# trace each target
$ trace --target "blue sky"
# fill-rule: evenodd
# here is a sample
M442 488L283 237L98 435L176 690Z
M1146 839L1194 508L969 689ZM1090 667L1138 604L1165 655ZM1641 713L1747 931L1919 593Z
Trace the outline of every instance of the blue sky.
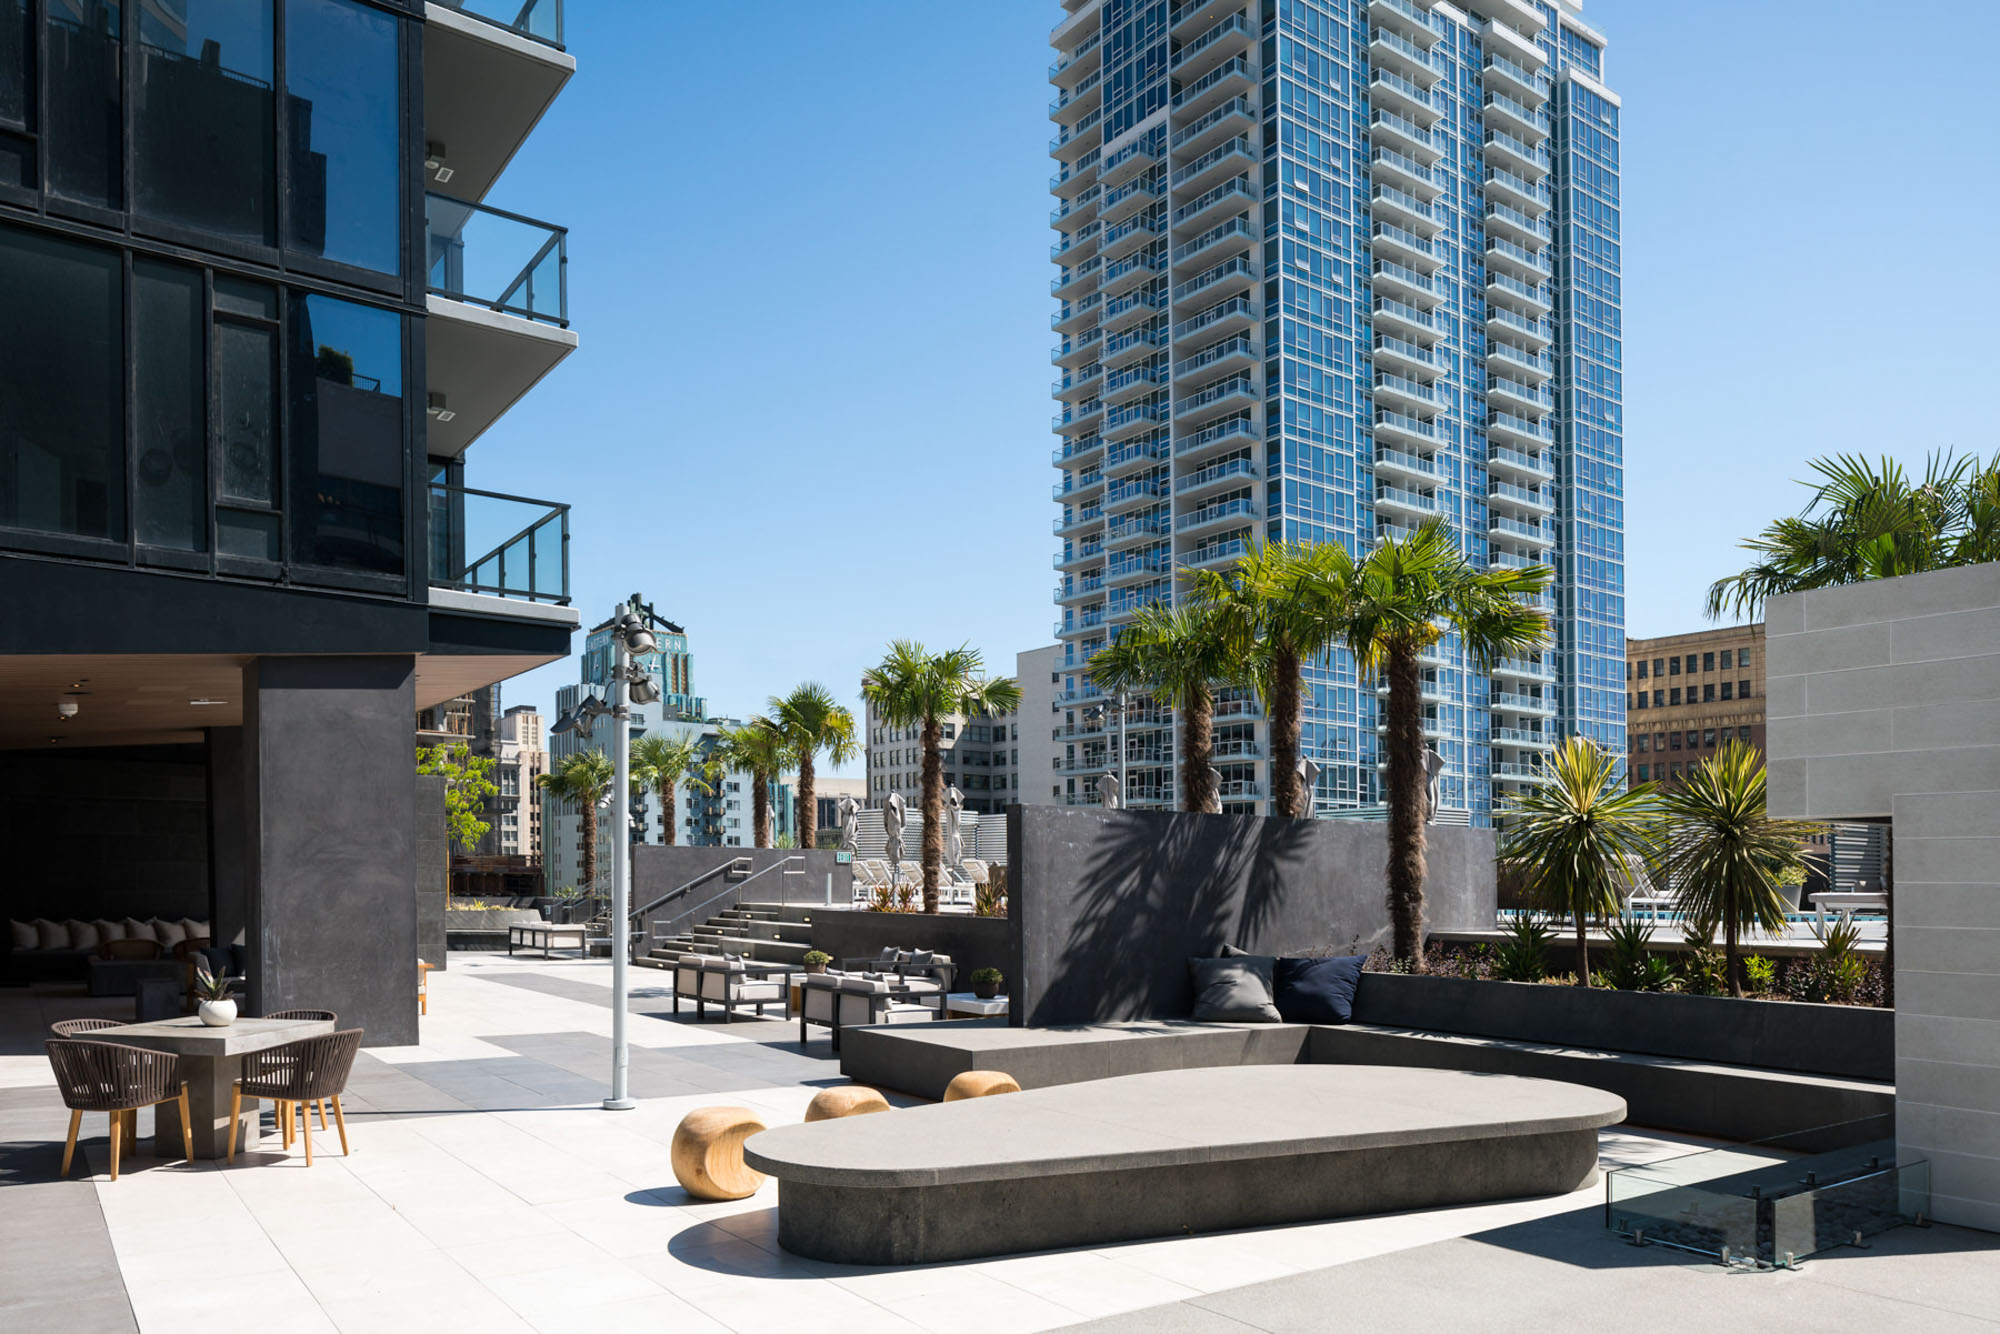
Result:
M710 710L743 717L802 680L819 679L847 698L891 637L983 648L990 668L1011 673L1015 651L1052 642L1049 276L1046 35L1059 7L1025 0L756 0L756 4L582 3L565 7L577 74L488 201L569 227L569 305L582 348L470 450L469 486L572 502L572 585L588 625L633 590L686 626ZM1606 74L1623 99L1628 630L1638 636L1697 629L1706 582L1741 566L1738 540L1798 504L1806 459L1839 450L1915 458L1938 446L1991 453L1991 352L1978 332L1997 303L1992 77L2000 4L1939 0L1914 17L1854 0L1589 0L1584 15L1611 39ZM573 660L505 683L504 702L550 705Z

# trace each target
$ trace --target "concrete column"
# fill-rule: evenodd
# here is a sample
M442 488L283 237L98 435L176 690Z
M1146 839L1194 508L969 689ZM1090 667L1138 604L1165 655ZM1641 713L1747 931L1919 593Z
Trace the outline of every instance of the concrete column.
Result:
M247 946L252 881L251 860L253 848L249 820L251 797L243 727L207 729L207 779L210 838L210 885L212 936L217 945L230 945L242 933Z
M415 893L418 939L417 956L441 970L447 966L445 913L448 897L450 838L446 823L446 781L443 775L418 775L415 810Z
M250 989L258 1013L308 1006L334 1009L343 1028L364 1027L367 1045L408 1045L417 1041L417 959L413 660L412 656L260 657L245 668L244 737L251 837Z

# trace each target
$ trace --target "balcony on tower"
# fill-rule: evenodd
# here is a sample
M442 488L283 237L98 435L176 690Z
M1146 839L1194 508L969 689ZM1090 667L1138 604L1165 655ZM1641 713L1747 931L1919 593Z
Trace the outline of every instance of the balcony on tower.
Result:
M1486 311L1485 326L1489 338L1505 340L1539 352L1546 348L1552 340L1552 330L1548 321L1530 318L1496 305L1489 304Z
M1062 88L1073 88L1081 84L1084 79L1102 69L1102 28L1086 37L1059 57L1048 69L1048 79Z
M1384 333L1422 343L1436 339L1435 322L1430 312L1385 296L1378 296L1373 299L1371 309L1375 328Z
M1367 12L1369 20L1385 30L1394 31L1427 50L1443 39L1443 24L1428 9L1409 0L1368 0Z
M1553 467L1540 455L1496 444L1489 447L1487 463L1489 473L1523 480L1534 483L1543 483L1554 480Z
M1488 235L1484 257L1488 270L1499 269L1530 283L1544 283L1552 273L1547 255L1502 237Z
M1545 248L1551 243L1551 233L1546 221L1532 217L1518 209L1497 200L1489 200L1485 216L1485 225L1490 237L1495 233L1524 247Z
M1177 350L1191 340L1198 339L1203 343L1254 328L1258 319L1256 299L1250 295L1238 295L1207 308L1177 323L1173 329L1173 340Z
M1508 134L1531 145L1538 144L1549 137L1550 127L1549 112L1543 107L1534 107L1522 102L1505 92L1493 91L1487 93L1483 105L1484 122L1489 131Z
M1502 272L1489 270L1486 278L1485 295L1488 302L1508 307L1534 320L1550 314L1552 303L1546 284L1537 283L1531 284Z
M1107 299L1116 298L1153 281L1159 276L1161 258L1155 248L1146 248L1134 252L1106 265L1100 278L1099 289Z
M1176 130L1171 141L1175 162L1190 162L1198 159L1218 144L1229 138L1254 130L1257 124L1256 110L1249 98L1239 96L1225 102Z
M1391 69L1427 89L1435 87L1443 77L1441 62L1433 51L1390 29L1377 25L1370 32L1369 54L1372 67Z
M1256 70L1249 60L1240 56L1224 62L1193 81L1185 83L1173 98L1172 108L1179 118L1197 118L1230 99L1249 95L1256 89Z
M576 70L575 60L563 48L563 6L560 0L435 0L424 7L423 52L425 167L429 185L444 187L456 198L481 201Z
M1101 107L1102 91L1102 72L1098 70L1073 89L1063 90L1048 106L1050 118L1064 125L1073 125Z
M1246 449L1182 475L1174 484L1174 493L1182 505L1213 496L1221 491L1241 489L1245 484L1261 478L1262 470Z
M1237 334L1217 341L1176 362L1171 372L1176 383L1198 374L1205 379L1254 366L1259 359L1256 340L1248 334Z
M1373 424L1373 433L1377 444L1400 445L1419 450L1434 450L1444 442L1435 421L1377 408Z
M1541 449L1553 444L1553 433L1548 426L1511 413L1495 411L1489 412L1485 430L1491 442L1518 446L1527 449Z
M1186 83L1197 80L1228 60L1245 55L1255 43L1254 28L1247 16L1239 12L1225 17L1175 50L1170 62L1170 69L1174 77Z
M1405 451L1381 445L1375 452L1374 465L1378 478L1389 478L1405 484L1413 483L1415 487L1434 486L1438 480L1437 465L1430 456Z
M1371 249L1377 258L1386 258L1429 274L1444 266L1444 258L1430 239L1388 222L1375 221L1370 228Z
M1370 114L1369 123L1370 141L1375 146L1388 148L1402 153L1427 166L1433 166L1441 160L1445 151L1443 141L1437 133L1391 110L1377 109Z
M1418 523L1439 513L1435 494L1378 483L1374 496L1374 504L1378 513L1399 517L1410 523Z
M1222 415L1247 409L1261 401L1261 395L1253 373L1240 373L1210 383L1176 399L1174 406L1174 421L1178 429L1194 430Z
M1488 53L1483 69L1484 84L1490 90L1503 92L1532 107L1544 105L1550 96L1551 80L1546 72L1496 53Z
M1240 528L1245 520L1255 520L1260 514L1259 502L1247 492L1210 502L1180 515L1176 522L1176 533L1184 535L1195 535L1230 526Z
M1542 15L1531 0L1463 0L1462 7L1474 14L1489 20L1496 25L1502 25L1531 40L1540 33L1544 25Z
M432 193L426 195L428 318L424 321L426 374L430 396L429 453L442 457L456 456L577 347L578 336L568 328L566 289L566 229L470 202Z
M1178 203L1197 197L1233 176L1243 175L1256 169L1260 161L1259 151L1250 138L1240 135L1221 142L1193 161L1177 169L1172 189L1174 200Z

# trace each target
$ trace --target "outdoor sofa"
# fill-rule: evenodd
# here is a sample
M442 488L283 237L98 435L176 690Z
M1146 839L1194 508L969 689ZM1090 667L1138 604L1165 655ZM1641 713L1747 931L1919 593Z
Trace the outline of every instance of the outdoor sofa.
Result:
M785 1005L785 979L776 968L747 961L738 955L717 956L684 954L676 962L674 973L674 1012L679 1013L682 1000L692 1000L696 1003L698 1017L705 1018L707 1005L714 1002L723 1008L726 1022L733 1019L737 1006L753 1006L761 1018L767 1004Z

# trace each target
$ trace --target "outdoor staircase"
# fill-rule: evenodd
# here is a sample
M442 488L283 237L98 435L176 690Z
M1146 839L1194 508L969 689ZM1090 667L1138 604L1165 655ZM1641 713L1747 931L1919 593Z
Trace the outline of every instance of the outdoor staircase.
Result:
M814 905L745 902L719 912L685 933L645 942L633 954L634 965L670 969L682 954L693 953L708 955L737 954L759 962L800 964L811 947L811 915Z

